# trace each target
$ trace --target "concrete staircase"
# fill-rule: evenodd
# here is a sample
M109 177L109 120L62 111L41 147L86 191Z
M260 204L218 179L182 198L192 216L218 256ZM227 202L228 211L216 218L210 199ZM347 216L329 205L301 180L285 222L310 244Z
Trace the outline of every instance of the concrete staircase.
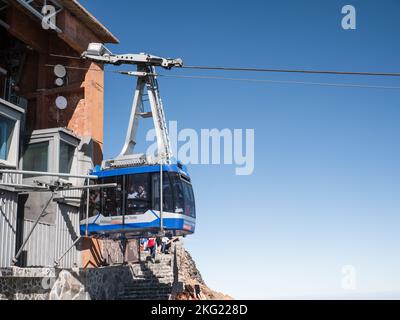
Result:
M119 299L124 300L168 300L172 291L174 280L174 254L164 254L158 253L155 263L149 260L135 264L129 265L132 273L132 281L124 284L123 291L119 294Z

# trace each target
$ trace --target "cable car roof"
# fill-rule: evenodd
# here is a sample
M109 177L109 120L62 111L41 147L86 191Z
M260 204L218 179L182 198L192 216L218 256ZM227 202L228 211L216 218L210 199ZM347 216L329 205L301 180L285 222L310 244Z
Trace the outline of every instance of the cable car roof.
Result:
M116 176L125 175L138 174L143 173L160 172L160 165L148 165L146 166L129 167L121 168L116 168L104 170L94 170L92 174L97 176L100 178ZM186 177L190 177L185 166L181 164L171 164L169 165L167 164L162 166L162 171L175 172L185 175Z

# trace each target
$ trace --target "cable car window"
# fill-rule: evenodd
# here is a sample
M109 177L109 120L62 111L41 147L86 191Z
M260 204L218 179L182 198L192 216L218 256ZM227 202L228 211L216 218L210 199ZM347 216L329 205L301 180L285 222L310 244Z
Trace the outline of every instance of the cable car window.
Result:
M102 214L105 216L122 216L122 176L117 176L115 177L108 177L103 179L100 183L105 184L113 183L117 183L118 186L115 188L102 188L101 191Z
M174 192L175 208L175 213L180 213L194 217L195 217L195 204L194 197L191 184L188 181L188 179L183 179L178 173L174 173L172 176Z
M171 183L169 177L169 176L165 171L163 174L163 211L171 212L175 211L173 209L173 196ZM153 176L153 201L154 205L153 206L154 210L160 210L160 175L159 173L154 173Z
M174 195L175 204L175 208L174 212L183 214L184 212L184 194L183 190L182 181L179 174L173 172L172 176Z
M151 208L150 179L150 173L144 173L142 174L138 174L126 176L126 214L138 214L143 213Z
M182 181L183 188L184 192L185 206L184 214L188 215L192 217L195 217L195 202L192 187L188 182Z

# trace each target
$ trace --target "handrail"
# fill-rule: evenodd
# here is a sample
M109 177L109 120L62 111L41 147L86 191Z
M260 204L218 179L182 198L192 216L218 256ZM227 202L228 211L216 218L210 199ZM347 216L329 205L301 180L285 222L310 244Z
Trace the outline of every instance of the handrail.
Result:
M98 177L94 175L78 175L62 173L43 172L37 171L32 171L16 170L4 169L0 169L0 173L4 173L19 174L35 176L43 176L64 177L74 178L91 179L98 179Z

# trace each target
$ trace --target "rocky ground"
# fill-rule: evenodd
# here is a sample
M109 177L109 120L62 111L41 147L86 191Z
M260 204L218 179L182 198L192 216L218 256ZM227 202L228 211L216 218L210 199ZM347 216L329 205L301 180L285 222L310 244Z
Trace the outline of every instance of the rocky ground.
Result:
M184 285L184 291L170 297L175 300L190 300L194 299L209 300L233 300L233 298L229 296L222 293L217 292L209 288L204 281L199 270L198 269L195 262L190 254L187 250L183 249L181 254L181 258L179 263L179 267L181 271L181 279L183 279ZM196 295L196 285L200 286L200 295Z

